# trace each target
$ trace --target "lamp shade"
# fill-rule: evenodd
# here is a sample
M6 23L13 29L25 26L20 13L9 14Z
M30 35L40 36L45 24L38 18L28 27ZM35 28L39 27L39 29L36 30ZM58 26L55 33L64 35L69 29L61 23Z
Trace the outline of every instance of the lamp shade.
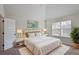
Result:
M43 29L44 32L48 31L46 30L48 29Z
M17 33L22 33L22 30L21 29L17 29Z

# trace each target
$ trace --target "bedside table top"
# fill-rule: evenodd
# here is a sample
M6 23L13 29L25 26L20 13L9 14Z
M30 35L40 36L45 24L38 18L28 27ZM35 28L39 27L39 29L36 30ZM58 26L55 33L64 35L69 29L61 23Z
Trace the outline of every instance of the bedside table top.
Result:
M28 38L18 38L14 41L17 42L23 41Z

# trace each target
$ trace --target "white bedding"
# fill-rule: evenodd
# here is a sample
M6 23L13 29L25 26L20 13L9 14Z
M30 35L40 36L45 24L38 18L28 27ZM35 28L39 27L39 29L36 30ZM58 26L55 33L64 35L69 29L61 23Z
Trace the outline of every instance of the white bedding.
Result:
M25 44L30 51L35 55L44 55L49 53L54 49L60 46L61 46L61 42L60 39L55 38L51 37L32 37L34 38L29 38L25 40Z

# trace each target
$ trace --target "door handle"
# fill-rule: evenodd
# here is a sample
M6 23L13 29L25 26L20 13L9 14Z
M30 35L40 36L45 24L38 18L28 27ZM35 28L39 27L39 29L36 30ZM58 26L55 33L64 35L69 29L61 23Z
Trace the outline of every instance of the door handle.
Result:
M16 35L15 33L14 35Z
M4 31L2 34L4 35Z

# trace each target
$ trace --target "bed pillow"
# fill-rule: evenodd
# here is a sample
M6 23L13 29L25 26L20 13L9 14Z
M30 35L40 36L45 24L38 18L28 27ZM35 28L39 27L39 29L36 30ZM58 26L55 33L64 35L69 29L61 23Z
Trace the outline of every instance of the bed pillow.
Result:
M39 37L45 37L46 35L42 33L36 33L36 36Z
M29 38L35 37L35 33L28 33Z
M43 34L39 33L36 33L36 36L41 36Z

